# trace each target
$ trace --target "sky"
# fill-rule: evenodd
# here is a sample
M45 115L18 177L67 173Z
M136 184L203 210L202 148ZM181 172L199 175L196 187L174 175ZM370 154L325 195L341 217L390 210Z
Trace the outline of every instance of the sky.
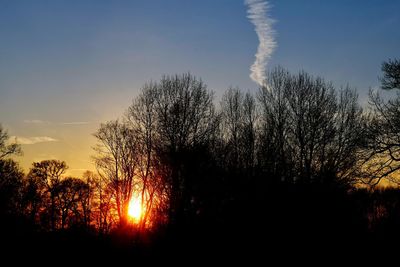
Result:
M93 170L92 156L95 139L92 135L102 122L120 117L128 107L145 82L159 80L162 75L189 72L202 79L215 94L217 103L224 90L231 86L238 87L245 91L256 92L259 86L249 76L258 46L258 39L254 26L247 17L246 6L243 0L135 0L128 1L76 0L25 0L0 0L0 122L8 131L10 136L16 136L22 145L24 156L16 158L27 172L33 161L48 159L65 160L70 167L68 174L78 176L86 169ZM379 87L380 66L383 60L400 57L400 0L343 0L327 1L271 0L268 16L274 20L273 27L276 45L266 68L281 65L293 72L303 70L331 81L338 87L348 84L359 91L360 102L364 103L369 89Z

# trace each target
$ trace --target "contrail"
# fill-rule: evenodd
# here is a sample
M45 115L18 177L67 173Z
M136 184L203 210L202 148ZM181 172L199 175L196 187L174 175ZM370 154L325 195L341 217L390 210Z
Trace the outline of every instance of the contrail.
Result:
M248 7L247 13L247 17L255 27L256 32L259 40L259 44L255 58L256 58L250 69L251 73L250 78L261 86L263 85L266 78L266 66L271 56L277 45L274 38L275 32L272 28L272 25L275 21L268 16L267 13L269 10L269 5L267 1L259 0L245 0L245 3Z

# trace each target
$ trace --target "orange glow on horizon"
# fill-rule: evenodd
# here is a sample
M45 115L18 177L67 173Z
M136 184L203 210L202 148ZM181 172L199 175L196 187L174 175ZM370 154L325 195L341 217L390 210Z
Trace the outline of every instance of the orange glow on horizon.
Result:
M130 201L129 203L128 210L128 215L132 220L135 223L139 222L143 216L144 212L142 202L140 197L133 196Z

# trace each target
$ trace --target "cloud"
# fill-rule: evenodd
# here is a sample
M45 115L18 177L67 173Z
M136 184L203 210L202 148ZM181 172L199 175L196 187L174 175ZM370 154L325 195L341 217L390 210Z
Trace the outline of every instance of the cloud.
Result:
M25 137L13 136L10 138L18 140L17 141L17 143L24 145L31 145L39 143L50 142L57 142L58 140L51 137L45 136L29 137Z
M89 124L89 122L83 121L77 121L73 122L62 122L58 124L65 125L84 125Z
M24 123L33 124L48 124L51 122L35 119L31 120L24 120Z
M259 40L259 45L255 57L256 58L254 62L250 68L251 73L250 78L261 86L263 85L266 78L266 67L269 60L272 54L277 46L274 36L275 36L275 32L272 27L272 26L275 21L268 16L269 6L268 1L256 0L245 0L245 4L248 6L247 13L247 17L255 27L255 30Z
M85 125L90 123L86 121L80 121L64 122L60 122L54 123L49 121L45 121L37 119L32 119L34 120L24 120L24 123L31 124L44 124L61 125Z

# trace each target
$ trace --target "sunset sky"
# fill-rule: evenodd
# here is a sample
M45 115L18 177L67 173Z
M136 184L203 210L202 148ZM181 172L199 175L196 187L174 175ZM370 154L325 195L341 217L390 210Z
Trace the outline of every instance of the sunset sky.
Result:
M69 166L71 175L80 175L85 169L94 169L90 158L95 140L92 135L102 122L120 117L145 82L159 79L161 75L188 72L202 78L211 90L216 92L217 103L222 92L230 86L237 86L255 93L258 86L249 76L258 42L254 27L247 18L246 7L243 0L192 0L70 1L28 1L0 0L0 122L11 136L17 136L25 155L17 158L26 171L34 160L53 159L65 160ZM326 1L275 0L270 2L271 6L269 16L277 21L273 24L277 46L267 67L281 65L292 71L303 69L314 75L320 75L338 86L347 84L359 90L360 101L365 102L368 88L378 88L381 62L390 58L400 57L400 1L390 0L350 1L346 0Z

